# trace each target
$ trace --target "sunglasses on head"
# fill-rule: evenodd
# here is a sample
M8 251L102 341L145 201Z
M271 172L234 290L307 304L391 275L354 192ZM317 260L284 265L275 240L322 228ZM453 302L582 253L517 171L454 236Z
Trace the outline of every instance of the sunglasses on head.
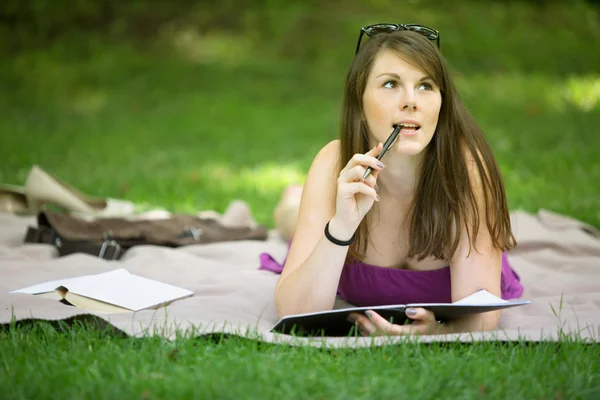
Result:
M363 35L365 34L370 37L372 37L380 33L393 33L391 32L406 30L418 33L424 36L430 40L435 41L439 50L440 47L439 32L432 28L417 24L403 24L382 23L371 25L361 28L355 53L355 55L358 53Z

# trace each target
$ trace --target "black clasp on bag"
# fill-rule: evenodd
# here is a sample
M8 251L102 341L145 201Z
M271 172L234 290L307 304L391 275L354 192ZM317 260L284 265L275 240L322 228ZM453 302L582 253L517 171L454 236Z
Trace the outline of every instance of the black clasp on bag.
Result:
M112 231L103 233L103 239L98 256L103 259L110 260L116 260L119 256L121 252L122 248L116 241L111 239L112 237Z
M193 226L186 226L184 232L177 237L184 239L185 238L192 238L196 241L200 240L200 236L204 233L202 229L201 228L197 228Z
M61 247L61 243L60 239L56 233L53 229L42 226L38 227L40 228L29 227L24 240L27 243L42 243L55 245L57 247Z

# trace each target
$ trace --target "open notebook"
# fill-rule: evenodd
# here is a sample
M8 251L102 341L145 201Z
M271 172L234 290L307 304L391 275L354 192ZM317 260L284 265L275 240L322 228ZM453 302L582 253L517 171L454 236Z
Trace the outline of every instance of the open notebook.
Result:
M47 298L65 301L77 307L83 308L94 311L110 313L131 312L161 307L173 301L193 295L192 291L174 286L161 282L131 274L126 270L122 268L100 274L50 281L9 292L14 293L34 294Z
M442 322L457 319L473 313L480 313L529 304L530 300L517 300L507 301L497 297L486 290L482 289L473 294L453 303L420 303L397 305L390 305L367 307L355 307L286 316L278 321L271 331L273 332L303 336L347 336L353 333L354 324L347 320L348 315L353 312L363 312L367 310L373 310L389 321L396 324L404 324L409 320L405 313L406 308L415 307L422 307L434 312L437 319Z

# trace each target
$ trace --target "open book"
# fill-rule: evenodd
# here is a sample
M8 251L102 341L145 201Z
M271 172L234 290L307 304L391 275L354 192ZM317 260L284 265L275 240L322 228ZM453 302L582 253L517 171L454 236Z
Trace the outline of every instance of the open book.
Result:
M480 313L529 304L530 300L518 300L506 301L492 294L485 289L481 289L473 294L453 303L420 303L397 305L390 305L367 307L356 307L337 309L326 311L292 315L287 316L279 320L271 330L273 332L303 336L348 336L353 333L354 325L346 319L351 312L363 312L367 310L373 310L393 324L403 324L411 321L405 314L406 308L417 307L422 307L434 312L437 320L442 322L457 319L475 313Z
M9 292L39 295L44 297L68 302L72 305L94 311L110 313L131 312L161 307L175 300L193 295L192 291L132 274L122 268L100 274L50 281Z

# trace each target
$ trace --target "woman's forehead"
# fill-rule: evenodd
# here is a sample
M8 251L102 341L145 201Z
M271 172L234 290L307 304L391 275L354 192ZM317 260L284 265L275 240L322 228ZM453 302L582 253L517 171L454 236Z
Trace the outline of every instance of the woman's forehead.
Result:
M416 66L414 62L408 62L407 57L390 50L383 50L376 56L370 75L371 78L375 78L383 74L394 74L408 78L413 78L418 80L428 75L424 70Z

